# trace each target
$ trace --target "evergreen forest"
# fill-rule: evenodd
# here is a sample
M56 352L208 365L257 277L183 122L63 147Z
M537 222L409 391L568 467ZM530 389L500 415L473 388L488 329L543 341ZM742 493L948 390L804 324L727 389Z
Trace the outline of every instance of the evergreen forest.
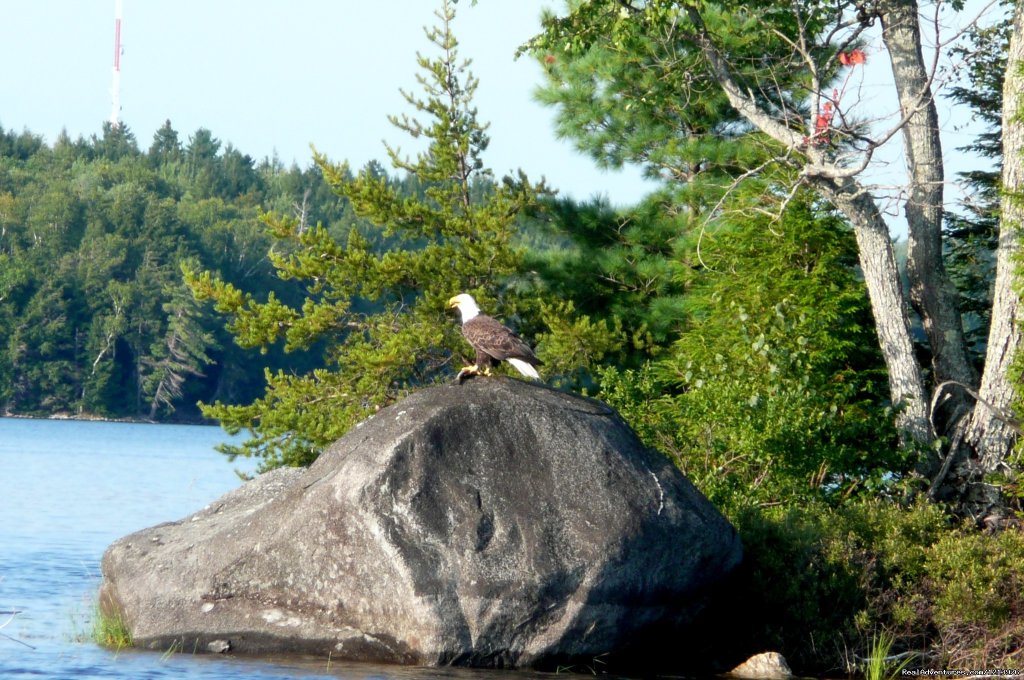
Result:
M352 217L345 204L330 192L317 169L285 168L269 158L259 163L229 145L224 148L208 129L198 129L183 142L168 121L155 135L148 149L141 149L129 127L104 124L100 135L74 141L63 135L50 146L29 131L0 131L0 221L0 356L0 404L5 415L51 415L193 421L201 417L196 405L199 400L250 401L263 392L261 366L304 370L315 359L273 351L264 355L237 347L221 321L196 301L181 277L183 267L217 270L226 280L247 282L265 295L271 291L285 299L296 299L296 291L275 277L268 256L273 242L258 220L263 210L293 210L299 204L309 220L338 227Z
M948 45L966 66L947 96L988 126L968 147L979 167L962 178L971 192L959 206L933 193L943 183L934 107L920 41L917 2L758 3L586 0L549 14L520 50L544 69L538 97L555 111L559 133L603 167L641 166L661 187L633 206L567 199L537 177L494 175L487 167L488 124L473 102L478 82L458 49L455 9L444 1L416 68L421 89L404 93L413 114L393 117L395 136L379 161L357 168L316 153L306 169L253 158L202 128L182 136L168 120L147 146L125 125L105 125L97 136L46 142L29 131L0 130L0 413L217 422L238 438L223 453L259 458L260 470L305 465L359 421L417 389L450 381L472 354L446 301L464 291L536 347L547 383L613 404L644 441L670 458L740 529L747 558L702 640L687 643L715 654L781 650L799 674L867 673L869 657L888 678L903 668L1024 668L1024 552L1019 455L1018 258L1024 168L1024 10L1018 2ZM894 70L903 109L890 133L872 129L848 86L864 67L867 30L881 30ZM904 241L895 242L867 183L859 174L887 135L904 137L908 155ZM411 135L426 146L411 158L398 150Z

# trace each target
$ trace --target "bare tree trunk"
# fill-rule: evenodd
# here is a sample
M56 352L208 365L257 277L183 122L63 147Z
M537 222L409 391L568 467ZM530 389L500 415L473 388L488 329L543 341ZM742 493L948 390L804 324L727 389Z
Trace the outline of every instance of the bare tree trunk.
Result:
M1024 225L1024 117L1022 106L1024 87L1024 3L1018 3L1015 11L1003 90L1002 132L1003 152L1001 213L994 296L984 373L979 392L980 401L967 428L965 441L975 452L978 471L984 473L995 471L1011 451L1018 429L1007 422L1014 395L1014 386L1010 379L1010 364L1021 344L1020 317L1020 297L1014 289L1015 271L1020 265L1017 260L1020 249L1021 229Z
M909 181L905 210L908 228L908 256L907 271L911 286L911 303L921 318L931 349L935 383L952 380L973 386L977 384L977 376L969 361L956 290L946 273L942 252L942 223L944 176L938 118L927 66L924 62L917 3L904 0L883 0L879 6L883 27L883 37L890 59L902 116L907 120L902 129ZM964 391L950 392L963 405Z
M813 178L814 183L851 222L857 239L859 259L869 294L881 349L888 371L891 398L897 409L896 424L903 438L924 445L930 444L935 437L928 414L928 404L922 375L915 355L903 290L888 228L871 195L852 179L840 180Z
M304 233L308 227L308 220L309 198L311 193L311 189L307 187L303 193L301 204L297 202L293 203L293 208L299 220L298 229L299 236Z

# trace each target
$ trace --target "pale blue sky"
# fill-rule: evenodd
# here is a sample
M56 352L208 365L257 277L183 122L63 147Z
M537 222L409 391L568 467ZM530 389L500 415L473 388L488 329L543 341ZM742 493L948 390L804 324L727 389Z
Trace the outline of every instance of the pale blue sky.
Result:
M199 126L209 128L217 138L258 159L277 153L282 162L310 163L310 142L335 161L348 160L357 167L374 157L386 163L382 140L413 150L403 133L390 126L385 116L405 110L399 87L416 91L416 51L431 53L422 26L435 24L436 1L428 0L123 0L121 87L122 119L136 135L141 148L148 148L155 130L168 118L184 143ZM481 81L477 101L481 119L490 122L491 145L484 161L500 176L521 167L534 179L545 176L553 187L580 200L603 194L616 204L632 204L654 186L641 180L638 171L604 172L553 134L553 111L533 102L532 91L541 81L540 67L528 59L513 60L516 47L538 31L541 7L562 7L561 0L486 0L474 6L465 0L459 4L455 28L462 56L473 59L473 70ZM72 137L97 135L110 114L115 0L0 0L0 124L6 129L28 129L52 143L63 127Z
M335 161L347 160L357 167L373 158L386 162L382 139L413 152L406 136L387 123L387 115L405 111L399 87L416 91L416 51L430 52L422 26L435 23L436 0L124 0L121 113L144 149L163 120L170 119L183 142L200 126L258 160L276 153L283 162L310 163L310 142ZM602 194L618 205L632 204L654 187L635 170L604 172L553 133L553 111L534 102L532 92L541 81L541 70L531 59L514 60L515 48L537 32L542 7L562 8L563 0L462 0L455 26L463 57L473 58L473 70L481 81L477 102L481 119L491 123L491 146L484 160L500 176L522 167L534 180L544 175L552 186L579 200ZM0 125L16 131L26 127L51 143L63 127L74 137L95 135L110 114L115 0L0 0ZM884 75L882 48L877 38L869 46L868 75L859 94L858 114L877 114L882 127L896 118L893 84ZM956 201L955 172L977 166L954 150L972 139L977 130L964 129L969 115L940 98L940 113L949 181L948 205ZM903 181L902 144L897 135L877 157L869 178L885 186L877 194L899 196ZM969 6L981 8L988 0L969 0ZM899 212L898 203L882 202L890 211ZM968 11L956 18L961 22L975 13ZM904 228L897 218L893 225L898 234Z

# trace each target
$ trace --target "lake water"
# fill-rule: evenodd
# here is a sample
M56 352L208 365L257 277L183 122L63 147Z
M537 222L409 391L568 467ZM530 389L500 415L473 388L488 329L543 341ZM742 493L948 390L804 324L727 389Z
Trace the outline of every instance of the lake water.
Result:
M116 539L138 529L187 516L242 483L235 471L251 472L255 465L248 461L229 462L213 448L227 437L216 427L16 419L0 418L0 679L84 679L201 678L239 680L246 678L293 678L402 679L449 678L471 680L531 677L535 674L444 669L423 669L328 663L324 660L271 662L219 656L109 650L95 645L90 638L103 551Z

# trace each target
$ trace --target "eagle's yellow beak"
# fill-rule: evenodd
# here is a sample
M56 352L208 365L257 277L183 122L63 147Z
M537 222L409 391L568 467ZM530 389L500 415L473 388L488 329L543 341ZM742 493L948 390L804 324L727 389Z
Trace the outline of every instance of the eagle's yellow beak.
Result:
M458 307L460 301L457 295L449 299L447 303L447 306L449 309Z

